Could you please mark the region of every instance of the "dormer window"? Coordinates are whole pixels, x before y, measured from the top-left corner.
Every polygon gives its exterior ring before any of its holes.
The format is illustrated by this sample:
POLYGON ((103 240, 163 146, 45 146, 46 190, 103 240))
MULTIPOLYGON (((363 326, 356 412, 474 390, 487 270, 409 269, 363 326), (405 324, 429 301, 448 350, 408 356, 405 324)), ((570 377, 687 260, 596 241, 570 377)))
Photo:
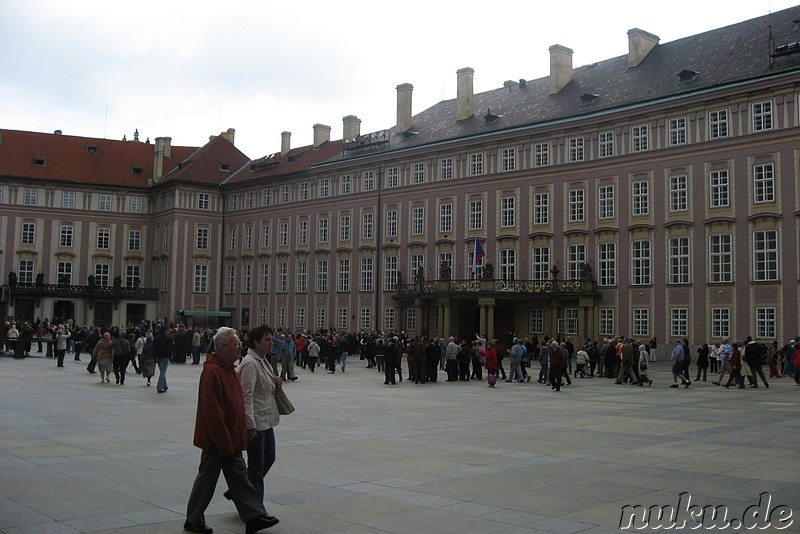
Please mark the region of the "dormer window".
POLYGON ((34 166, 39 166, 43 167, 46 166, 46 156, 42 155, 40 156, 36 155, 38 156, 34 156, 33 161, 34 166))
POLYGON ((93 154, 97 154, 99 151, 99 146, 87 145, 86 149, 88 153, 93 154))
POLYGON ((683 83, 696 80, 699 76, 699 72, 697 71, 687 69, 682 71, 678 74, 680 83, 683 83))
POLYGON ((133 175, 142 175, 143 173, 143 168, 139 167, 132 166, 131 170, 133 175))
POLYGON ((218 167, 220 171, 225 172, 230 172, 230 165, 228 164, 222 163, 218 163, 218 167))
POLYGON ((598 99, 600 95, 599 94, 585 93, 580 97, 581 101, 581 106, 586 105, 592 104, 598 99))

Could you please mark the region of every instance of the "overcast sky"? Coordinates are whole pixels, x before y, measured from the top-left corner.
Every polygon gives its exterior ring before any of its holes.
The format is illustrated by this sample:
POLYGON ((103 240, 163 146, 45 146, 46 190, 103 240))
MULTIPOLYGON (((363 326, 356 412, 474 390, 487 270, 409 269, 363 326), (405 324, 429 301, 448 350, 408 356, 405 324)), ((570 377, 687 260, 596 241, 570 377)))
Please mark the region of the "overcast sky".
POLYGON ((279 151, 281 131, 292 131, 292 147, 311 144, 314 123, 332 126, 331 139, 342 138, 342 117, 355 114, 362 120, 361 133, 392 127, 396 120, 396 85, 413 83, 413 114, 456 95, 456 70, 472 66, 476 93, 500 87, 505 80, 534 79, 549 75, 549 45, 560 44, 574 49, 573 65, 577 67, 627 53, 627 30, 636 27, 659 36, 664 43, 790 7, 798 0, 673 0, 669 3, 622 0, 603 2, 582 0, 547 2, 542 0, 446 1, 435 0, 373 1, 233 0, 210 2, 179 0, 138 0, 130 3, 111 0, 0 0, 0 128, 48 132, 59 129, 68 135, 120 139, 139 130, 141 140, 169 135, 175 145, 202 146, 211 136, 229 128, 236 128, 236 144, 250 159, 279 151))

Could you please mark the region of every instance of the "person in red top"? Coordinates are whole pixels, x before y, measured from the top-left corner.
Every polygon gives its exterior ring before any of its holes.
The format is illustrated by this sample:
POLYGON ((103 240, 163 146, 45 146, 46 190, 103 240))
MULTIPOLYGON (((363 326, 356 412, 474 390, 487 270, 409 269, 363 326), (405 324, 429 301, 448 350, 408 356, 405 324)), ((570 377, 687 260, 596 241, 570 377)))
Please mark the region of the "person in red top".
MULTIPOLYGON (((484 363, 487 374, 497 377, 498 373, 499 342, 496 338, 490 342, 487 342, 487 347, 479 349, 479 352, 484 359, 484 363)), ((490 383, 491 388, 495 386, 490 383)))
POLYGON ((194 482, 187 507, 187 516, 184 529, 194 533, 209 534, 214 531, 206 525, 204 514, 213 497, 220 471, 224 474, 234 503, 241 518, 246 524, 246 534, 252 534, 279 523, 276 517, 268 516, 255 488, 247 477, 247 472, 242 453, 247 448, 249 440, 243 390, 233 364, 239 359, 242 345, 234 329, 221 326, 214 338, 214 352, 207 356, 199 382, 196 420, 193 444, 202 450, 198 474, 194 482))
POLYGON ((722 386, 729 388, 732 382, 736 381, 739 389, 745 389, 743 376, 741 374, 742 365, 741 360, 741 354, 737 343, 732 343, 731 368, 731 373, 728 382, 722 386))
POLYGON ((549 366, 551 389, 559 392, 562 384, 562 376, 564 373, 564 369, 566 362, 566 357, 563 350, 555 340, 552 340, 549 356, 549 366))

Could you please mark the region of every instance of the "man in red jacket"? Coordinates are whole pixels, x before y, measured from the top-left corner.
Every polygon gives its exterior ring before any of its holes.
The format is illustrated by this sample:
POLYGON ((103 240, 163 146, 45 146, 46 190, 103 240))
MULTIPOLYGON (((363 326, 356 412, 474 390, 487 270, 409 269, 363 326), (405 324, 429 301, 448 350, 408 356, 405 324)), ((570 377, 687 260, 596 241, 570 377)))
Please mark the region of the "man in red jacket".
POLYGON ((204 534, 209 534, 214 531, 206 525, 204 513, 213 497, 220 470, 224 475, 234 503, 241 518, 246 524, 246 533, 251 534, 275 525, 279 520, 267 514, 255 488, 248 479, 242 452, 249 445, 243 393, 234 365, 239 357, 242 345, 234 329, 221 326, 214 338, 214 352, 207 357, 199 382, 196 422, 193 444, 202 450, 198 474, 194 482, 187 507, 187 518, 183 528, 187 531, 204 534))

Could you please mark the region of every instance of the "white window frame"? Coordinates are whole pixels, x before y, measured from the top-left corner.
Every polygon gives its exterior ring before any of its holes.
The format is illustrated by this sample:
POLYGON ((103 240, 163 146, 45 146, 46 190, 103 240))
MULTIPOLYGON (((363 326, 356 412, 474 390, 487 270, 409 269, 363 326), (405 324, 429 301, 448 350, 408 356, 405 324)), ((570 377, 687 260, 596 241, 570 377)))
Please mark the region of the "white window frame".
POLYGON ((718 110, 713 110, 708 112, 708 139, 710 140, 723 138, 727 138, 729 134, 728 122, 729 118, 727 109, 720 109, 718 110))
POLYGON ((598 334, 601 336, 611 336, 616 335, 615 318, 615 310, 612 308, 599 308, 599 314, 598 334))
POLYGON ((362 172, 362 191, 368 192, 369 191, 373 191, 375 188, 375 172, 376 171, 372 170, 362 172))
POLYGON ((597 285, 603 287, 612 287, 617 285, 617 243, 612 241, 598 243, 597 262, 598 272, 597 285))
POLYGON ((645 125, 638 125, 631 127, 631 152, 635 153, 649 150, 649 125, 643 124, 645 125))
POLYGON ((717 283, 733 283, 733 236, 730 234, 718 234, 709 235, 709 243, 708 247, 709 261, 708 282, 712 284, 717 283))
POLYGON ((469 230, 479 230, 483 229, 483 200, 471 200, 469 203, 469 230))
POLYGON ((398 283, 398 274, 399 258, 394 255, 388 255, 384 257, 384 291, 392 291, 396 290, 398 283))
POLYGON ((374 239, 374 213, 370 212, 366 212, 362 214, 362 224, 361 239, 374 239))
POLYGON ((568 218, 569 222, 584 222, 585 218, 585 190, 581 188, 568 189, 568 218))
POLYGON ((453 203, 443 203, 439 205, 439 233, 451 233, 453 228, 453 203))
POLYGON ((454 175, 454 158, 449 157, 440 159, 439 168, 439 180, 442 181, 453 179, 454 175))
POLYGON ((568 152, 568 162, 571 163, 582 162, 585 158, 585 153, 584 146, 585 142, 584 137, 573 137, 568 139, 568 144, 567 148, 568 152))
POLYGON ((582 243, 575 243, 567 245, 566 253, 566 265, 567 267, 565 275, 567 280, 580 280, 587 258, 587 246, 582 243))
POLYGON ((329 219, 326 217, 322 217, 318 220, 318 224, 317 239, 318 243, 328 243, 329 237, 329 219))
POLYGON ((517 280, 517 250, 514 248, 503 248, 498 250, 498 274, 500 280, 517 280))
POLYGON ((688 210, 688 176, 684 174, 685 175, 672 175, 669 179, 669 212, 683 212, 688 210))
POLYGON ((111 233, 111 229, 108 227, 99 227, 97 230, 96 248, 100 250, 110 250, 111 233))
POLYGON ((425 211, 424 207, 417 206, 411 208, 411 235, 423 235, 425 226, 425 211))
POLYGON ((500 199, 500 223, 501 228, 511 228, 516 226, 516 196, 507 196, 500 199))
POLYGON ((128 251, 141 251, 142 247, 142 231, 139 229, 129 229, 128 236, 128 251))
POLYGON ((648 239, 639 239, 631 241, 631 265, 630 274, 631 278, 630 283, 633 286, 644 286, 652 284, 652 242, 648 239))
POLYGON ((711 308, 711 336, 716 339, 729 338, 731 334, 731 313, 730 308, 711 308))
POLYGON ((60 225, 60 234, 59 247, 70 248, 73 246, 74 231, 74 227, 71 225, 60 225))
POLYGON ((686 338, 689 334, 689 312, 688 308, 682 307, 670 308, 670 337, 675 338, 686 338))
POLYGON ((507 172, 516 170, 517 151, 516 147, 510 147, 506 148, 501 148, 501 169, 503 172, 507 172))
POLYGON ((544 308, 529 308, 528 321, 528 333, 533 334, 544 334, 544 308))
POLYGON ((612 184, 607 184, 598 186, 598 217, 601 221, 615 218, 615 186, 612 184))
POLYGON ((350 241, 351 237, 351 219, 350 215, 340 215, 339 220, 339 242, 343 242, 350 241))
POLYGON ((774 307, 756 307, 755 314, 755 335, 756 339, 764 339, 773 340, 777 338, 777 309, 774 307))
POLYGON ((315 280, 315 292, 320 293, 326 293, 328 290, 328 259, 319 259, 316 261, 315 280))
POLYGON ((760 282, 773 282, 779 280, 779 240, 778 230, 774 229, 768 230, 758 230, 753 232, 752 237, 753 261, 753 281, 760 282))
POLYGON ((420 184, 425 183, 426 179, 425 174, 425 163, 423 162, 412 163, 411 176, 411 184, 420 184))
POLYGON ((350 291, 351 269, 350 271, 351 263, 350 258, 339 258, 337 264, 337 292, 344 293, 349 293, 350 291))
POLYGON ((76 197, 76 193, 73 191, 62 191, 62 198, 61 207, 69 209, 75 208, 76 197))
POLYGON ((688 130, 687 126, 688 122, 686 117, 677 117, 675 118, 669 119, 668 125, 669 145, 674 146, 682 145, 688 143, 688 130))
POLYGON ((691 259, 690 255, 691 247, 689 236, 676 236, 669 238, 667 245, 668 259, 668 283, 672 285, 686 285, 691 283, 691 259))
POLYGON ((721 208, 730 206, 730 179, 728 169, 710 171, 709 176, 709 199, 711 208, 721 208))
POLYGON ((533 225, 549 225, 549 192, 535 192, 533 200, 533 225))
POLYGON ((632 182, 632 216, 649 216, 649 181, 645 180, 640 180, 632 182))
POLYGON ((759 102, 755 102, 751 104, 751 114, 752 118, 751 127, 751 131, 754 133, 762 131, 768 131, 774 129, 773 106, 773 102, 770 100, 759 102))
POLYGON ((544 167, 550 165, 550 142, 534 143, 534 167, 544 167))
POLYGON ((753 166, 753 200, 755 204, 766 203, 772 203, 776 201, 775 190, 776 190, 775 183, 774 166, 771 162, 764 164, 757 164, 753 166))
POLYGON ((485 171, 485 166, 484 155, 483 151, 482 152, 469 154, 469 170, 470 168, 469 176, 478 176, 483 175, 485 171))
POLYGON ((613 131, 608 131, 604 132, 600 132, 598 136, 598 141, 599 157, 602 158, 613 157, 615 154, 615 135, 613 131))
POLYGON ((641 338, 650 336, 650 312, 649 308, 632 308, 632 330, 633 336, 641 338))
POLYGON ((374 258, 367 256, 360 258, 359 287, 359 291, 366 292, 370 292, 374 291, 374 258))
POLYGON ((295 262, 295 272, 294 291, 297 293, 307 293, 308 289, 308 262, 305 260, 299 260, 295 262))
POLYGON ((535 281, 546 281, 550 279, 551 273, 551 248, 548 246, 535 246, 531 248, 531 279, 535 281))
POLYGON ((394 188, 399 187, 400 183, 399 176, 399 167, 388 167, 386 174, 386 188, 394 188))
POLYGON ((32 222, 23 222, 21 226, 21 244, 31 246, 35 245, 36 235, 36 224, 32 222))
POLYGON ((386 237, 389 238, 398 237, 399 219, 399 210, 386 210, 386 237))

